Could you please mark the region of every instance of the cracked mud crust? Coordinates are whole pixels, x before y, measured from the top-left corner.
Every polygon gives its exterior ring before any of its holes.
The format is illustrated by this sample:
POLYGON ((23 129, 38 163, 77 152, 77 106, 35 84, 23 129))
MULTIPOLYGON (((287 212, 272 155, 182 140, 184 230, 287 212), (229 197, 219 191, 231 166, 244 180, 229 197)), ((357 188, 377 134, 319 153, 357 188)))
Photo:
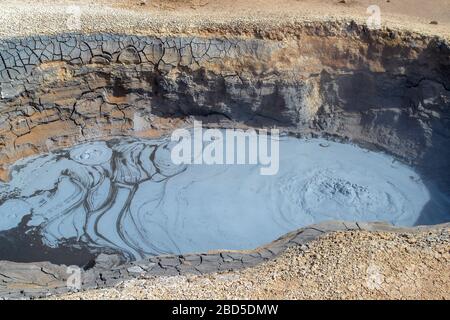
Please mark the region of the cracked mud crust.
POLYGON ((306 245, 291 247, 275 259, 251 268, 238 271, 216 273, 205 275, 186 275, 155 277, 142 277, 122 282, 111 288, 63 295, 53 298, 58 299, 450 299, 450 228, 443 228, 430 231, 423 231, 416 234, 359 231, 339 232, 327 235, 306 245))
MULTIPOLYGON (((358 223, 334 221, 318 224, 292 232, 267 245, 251 251, 226 251, 170 256, 159 256, 121 265, 117 256, 100 255, 90 269, 81 272, 82 290, 73 297, 84 298, 86 290, 109 288, 104 291, 92 291, 101 294, 105 292, 123 292, 123 296, 114 296, 120 299, 131 293, 126 291, 127 284, 141 283, 144 278, 144 287, 175 281, 175 285, 163 286, 161 290, 176 290, 181 295, 164 297, 193 298, 208 297, 225 298, 226 292, 202 290, 196 292, 199 287, 189 294, 181 290, 189 290, 189 285, 178 285, 178 281, 184 284, 196 279, 207 281, 225 275, 226 283, 237 285, 241 275, 248 275, 252 280, 241 283, 242 294, 235 290, 236 298, 263 298, 284 298, 311 297, 315 294, 324 298, 352 298, 343 294, 342 286, 352 283, 361 290, 354 294, 364 294, 364 285, 373 280, 378 287, 381 281, 401 283, 411 278, 409 291, 390 292, 395 298, 414 297, 448 297, 448 283, 449 224, 427 227, 399 228, 383 223, 358 223), (287 283, 296 283, 291 292, 283 290, 287 283), (396 256, 395 260, 389 261, 391 256, 396 256), (290 271, 282 276, 282 270, 290 271), (322 289, 328 292, 320 296, 322 289), (281 282, 272 282, 276 278, 281 282), (369 273, 369 280, 364 275, 369 273), (316 287, 321 282, 323 287, 316 287), (301 280, 292 281, 296 277, 301 280), (286 280, 284 285, 280 279, 286 280), (322 241, 323 236, 328 240, 322 241)), ((17 263, 2 261, 0 265, 0 299, 25 299, 49 297, 53 295, 71 293, 66 283, 70 273, 66 266, 59 266, 48 263, 17 263)), ((385 291, 370 291, 374 297, 387 297, 385 291)), ((165 294, 155 295, 156 291, 148 294, 147 298, 163 298, 165 294)), ((144 290, 137 289, 142 295, 144 290)))

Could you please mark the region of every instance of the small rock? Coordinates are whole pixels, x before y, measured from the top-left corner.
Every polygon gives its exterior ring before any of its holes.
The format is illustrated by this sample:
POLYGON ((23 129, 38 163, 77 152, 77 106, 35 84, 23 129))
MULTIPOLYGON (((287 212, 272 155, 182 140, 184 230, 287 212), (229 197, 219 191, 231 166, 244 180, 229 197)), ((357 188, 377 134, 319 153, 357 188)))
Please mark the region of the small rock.
POLYGON ((110 269, 120 265, 122 262, 122 260, 120 256, 116 254, 109 254, 101 253, 95 260, 95 267, 101 269, 110 269))
POLYGON ((433 25, 438 25, 438 22, 434 20, 429 23, 433 25))
POLYGON ((121 52, 118 58, 118 61, 124 64, 136 64, 140 62, 140 59, 139 54, 134 47, 128 47, 121 52))
POLYGON ((127 268, 127 271, 131 273, 143 273, 145 271, 142 267, 135 265, 137 266, 134 266, 127 268))

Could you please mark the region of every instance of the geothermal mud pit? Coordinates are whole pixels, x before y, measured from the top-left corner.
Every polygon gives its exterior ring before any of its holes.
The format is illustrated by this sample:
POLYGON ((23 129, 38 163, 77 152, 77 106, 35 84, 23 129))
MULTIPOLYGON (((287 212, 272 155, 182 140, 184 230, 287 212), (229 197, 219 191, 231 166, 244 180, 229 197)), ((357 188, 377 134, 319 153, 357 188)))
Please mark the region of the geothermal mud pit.
POLYGON ((450 221, 450 46, 440 39, 388 30, 370 31, 354 23, 310 24, 280 30, 247 31, 244 35, 230 29, 226 37, 213 34, 171 36, 167 37, 111 34, 67 34, 5 39, 0 42, 0 178, 6 182, 0 184, 0 260, 32 262, 39 261, 83 265, 97 256, 99 252, 118 253, 126 260, 138 260, 149 255, 176 254, 221 249, 252 249, 297 228, 328 220, 367 221, 385 221, 402 227, 450 221), (279 172, 273 176, 262 176, 257 165, 174 165, 168 157, 171 147, 168 138, 155 139, 193 122, 193 118, 215 128, 276 128, 293 135, 281 137, 279 172))
POLYGON ((90 256, 101 251, 118 252, 127 260, 136 260, 154 255, 167 254, 182 254, 221 249, 252 249, 269 242, 290 231, 327 220, 361 221, 386 221, 399 226, 413 226, 418 222, 432 224, 446 221, 450 200, 431 183, 422 181, 422 177, 411 168, 384 154, 374 152, 351 145, 319 139, 300 139, 286 136, 279 138, 280 147, 279 170, 273 175, 261 175, 261 165, 237 164, 222 165, 194 164, 173 164, 171 152, 175 144, 169 138, 151 139, 120 137, 106 141, 90 142, 44 155, 18 161, 12 168, 10 183, 0 183, 1 211, 0 228, 4 238, 0 247, 0 259, 24 261, 31 258, 14 245, 17 237, 28 238, 23 245, 31 247, 44 245, 48 250, 32 255, 32 259, 69 263, 86 264, 90 256), (59 247, 66 247, 61 251, 54 251, 59 247), (74 255, 74 246, 79 252, 74 255))

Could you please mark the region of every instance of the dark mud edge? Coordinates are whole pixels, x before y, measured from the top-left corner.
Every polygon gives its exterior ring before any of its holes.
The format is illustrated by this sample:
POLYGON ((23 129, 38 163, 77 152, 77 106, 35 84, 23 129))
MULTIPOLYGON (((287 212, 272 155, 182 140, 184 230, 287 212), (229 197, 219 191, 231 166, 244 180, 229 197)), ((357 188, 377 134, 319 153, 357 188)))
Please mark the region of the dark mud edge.
MULTIPOLYGON (((110 287, 128 279, 152 276, 169 276, 193 274, 199 275, 224 271, 237 270, 254 266, 277 257, 290 247, 304 245, 327 234, 339 231, 360 231, 408 233, 416 233, 428 230, 436 230, 450 227, 450 223, 428 226, 420 226, 408 228, 396 227, 384 222, 359 222, 329 221, 303 228, 293 231, 266 245, 250 251, 222 251, 207 253, 196 253, 181 255, 163 255, 120 265, 118 256, 101 254, 97 258, 92 268, 81 271, 82 286, 81 290, 110 287)), ((6 261, 0 261, 0 299, 31 299, 47 297, 51 295, 67 293, 72 290, 66 286, 69 275, 67 266, 52 264, 48 262, 30 263, 17 263, 6 261)))

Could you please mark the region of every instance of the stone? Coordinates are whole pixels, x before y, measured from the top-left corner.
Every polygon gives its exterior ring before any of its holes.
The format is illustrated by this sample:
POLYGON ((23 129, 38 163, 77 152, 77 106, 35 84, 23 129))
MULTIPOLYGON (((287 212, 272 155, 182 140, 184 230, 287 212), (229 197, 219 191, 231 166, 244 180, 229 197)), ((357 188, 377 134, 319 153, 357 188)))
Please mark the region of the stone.
MULTIPOLYGON (((448 71, 449 43, 431 37, 399 32, 393 41, 391 33, 382 30, 374 31, 368 36, 363 26, 352 23, 348 25, 315 25, 294 29, 297 36, 279 41, 262 34, 257 38, 234 36, 212 38, 206 34, 195 38, 181 36, 163 37, 104 34, 89 35, 73 34, 0 40, 0 141, 1 177, 8 179, 7 168, 18 159, 95 138, 107 139, 114 135, 133 135, 134 107, 144 119, 152 119, 151 126, 145 133, 151 136, 161 135, 185 124, 188 117, 221 118, 228 126, 277 127, 287 132, 302 134, 323 134, 365 143, 420 166, 424 171, 433 173, 450 166, 450 130, 443 121, 450 117, 450 79, 448 71), (36 115, 29 112, 30 104, 36 109, 36 115)), ((48 264, 16 264, 0 261, 0 296, 30 297, 55 292, 67 276, 65 267, 48 264), (30 290, 29 282, 35 282, 46 288, 30 290)), ((225 253, 215 256, 190 255, 149 259, 148 265, 154 275, 178 274, 182 272, 214 272, 222 268, 237 268, 245 262, 254 263, 260 261, 257 255, 248 256, 243 253, 225 253)), ((290 245, 304 245, 326 233, 344 229, 381 230, 398 230, 387 225, 368 223, 345 223, 301 230, 291 240, 266 245, 260 260, 275 257, 290 245)), ((121 266, 118 259, 99 255, 94 267, 87 271, 89 284, 111 283, 146 270, 142 265, 121 266)), ((443 176, 441 182, 444 187, 449 185, 450 179, 443 176)))
POLYGON ((94 265, 96 269, 103 269, 108 270, 118 266, 123 263, 123 259, 120 255, 114 254, 109 254, 101 253, 96 257, 95 261, 95 265, 94 265))

